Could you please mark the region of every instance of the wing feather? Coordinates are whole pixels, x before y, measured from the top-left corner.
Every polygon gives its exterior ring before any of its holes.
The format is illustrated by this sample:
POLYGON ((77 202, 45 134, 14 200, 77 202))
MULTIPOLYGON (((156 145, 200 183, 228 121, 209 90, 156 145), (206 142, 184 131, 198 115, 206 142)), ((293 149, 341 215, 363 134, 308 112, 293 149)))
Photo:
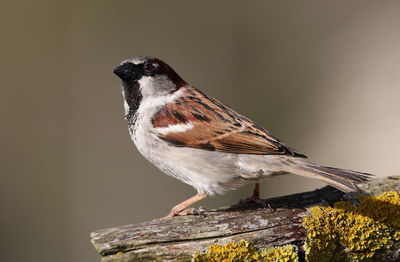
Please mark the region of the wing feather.
POLYGON ((181 129, 185 132, 155 133, 158 137, 174 146, 183 147, 188 147, 213 151, 242 154, 271 155, 290 155, 296 157, 307 157, 298 153, 293 149, 285 145, 266 130, 256 124, 249 119, 235 112, 235 111, 216 100, 208 97, 197 89, 189 87, 183 96, 176 101, 165 106, 153 117, 152 122, 155 130, 175 125, 191 124, 193 128, 187 129, 181 129))

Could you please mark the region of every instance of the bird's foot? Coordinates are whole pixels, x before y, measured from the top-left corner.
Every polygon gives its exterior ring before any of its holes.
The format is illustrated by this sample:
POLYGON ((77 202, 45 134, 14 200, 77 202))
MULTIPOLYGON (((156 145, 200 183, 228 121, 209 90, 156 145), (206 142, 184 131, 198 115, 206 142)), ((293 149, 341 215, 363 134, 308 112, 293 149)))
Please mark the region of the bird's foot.
POLYGON ((199 193, 194 196, 186 200, 172 208, 169 214, 163 218, 170 218, 176 216, 196 215, 201 215, 201 213, 198 209, 192 208, 188 208, 189 206, 202 199, 203 199, 208 195, 205 193, 199 193))
POLYGON ((241 199, 238 203, 238 205, 245 205, 250 203, 254 203, 260 205, 265 208, 267 208, 271 206, 266 202, 267 201, 259 198, 260 197, 251 196, 250 197, 243 199, 241 199))
POLYGON ((270 205, 264 200, 260 198, 260 183, 256 183, 253 191, 251 196, 247 198, 243 199, 242 199, 236 204, 239 205, 245 205, 250 203, 254 203, 260 205, 265 208, 270 207, 270 205))
POLYGON ((187 208, 183 210, 174 210, 174 208, 173 208, 168 215, 163 218, 169 218, 177 216, 197 215, 201 215, 201 213, 199 209, 193 208, 187 208))

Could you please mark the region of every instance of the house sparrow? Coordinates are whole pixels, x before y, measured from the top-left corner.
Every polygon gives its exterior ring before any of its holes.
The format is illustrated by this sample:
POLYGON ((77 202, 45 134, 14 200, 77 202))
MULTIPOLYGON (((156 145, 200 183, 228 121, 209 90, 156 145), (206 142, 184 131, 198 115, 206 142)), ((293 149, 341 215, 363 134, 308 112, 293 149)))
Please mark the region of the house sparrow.
POLYGON ((232 190, 249 183, 255 183, 254 192, 248 200, 266 205, 259 197, 259 184, 263 179, 276 175, 289 173, 318 179, 344 192, 356 191, 356 184, 365 182, 370 178, 370 174, 319 165, 305 161, 306 156, 287 146, 268 131, 220 102, 188 84, 167 64, 156 58, 145 56, 137 56, 123 61, 113 72, 122 80, 122 92, 124 103, 125 117, 128 122, 129 134, 140 153, 163 172, 194 187, 198 193, 194 196, 172 208, 167 217, 189 214, 192 210, 189 206, 209 195, 220 194, 228 190, 232 190))

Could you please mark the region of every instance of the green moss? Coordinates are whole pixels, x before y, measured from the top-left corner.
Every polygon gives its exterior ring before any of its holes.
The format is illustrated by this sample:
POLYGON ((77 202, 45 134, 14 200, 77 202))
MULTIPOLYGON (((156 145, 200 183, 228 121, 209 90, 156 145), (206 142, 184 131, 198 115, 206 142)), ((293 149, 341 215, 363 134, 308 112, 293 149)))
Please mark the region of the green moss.
POLYGON ((286 246, 269 248, 267 249, 259 249, 255 247, 248 241, 241 240, 240 243, 230 243, 225 246, 217 245, 219 244, 212 245, 208 248, 206 252, 197 254, 194 256, 193 261, 198 262, 228 262, 239 261, 248 262, 252 261, 275 262, 298 262, 297 249, 295 246, 288 245, 286 246))
POLYGON ((305 244, 306 260, 310 262, 339 261, 371 261, 378 250, 387 249, 391 247, 395 242, 400 240, 400 196, 397 192, 391 191, 378 196, 359 196, 360 204, 355 206, 348 202, 338 202, 332 207, 315 207, 311 208, 311 216, 304 218, 303 225, 307 230, 307 236, 305 244))

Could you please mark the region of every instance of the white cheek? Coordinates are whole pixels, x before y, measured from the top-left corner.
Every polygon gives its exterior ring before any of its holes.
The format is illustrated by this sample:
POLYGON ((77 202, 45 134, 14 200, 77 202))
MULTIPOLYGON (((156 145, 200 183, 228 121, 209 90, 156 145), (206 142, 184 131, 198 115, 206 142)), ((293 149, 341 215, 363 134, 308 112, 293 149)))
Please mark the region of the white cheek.
POLYGON ((142 76, 138 81, 139 85, 142 90, 144 89, 148 89, 146 88, 142 88, 145 87, 152 85, 152 80, 151 78, 146 76, 142 76))
POLYGON ((161 75, 159 76, 152 77, 146 76, 142 76, 138 81, 143 98, 150 97, 157 97, 167 95, 171 93, 171 91, 176 89, 176 85, 166 76, 165 75, 161 75))

